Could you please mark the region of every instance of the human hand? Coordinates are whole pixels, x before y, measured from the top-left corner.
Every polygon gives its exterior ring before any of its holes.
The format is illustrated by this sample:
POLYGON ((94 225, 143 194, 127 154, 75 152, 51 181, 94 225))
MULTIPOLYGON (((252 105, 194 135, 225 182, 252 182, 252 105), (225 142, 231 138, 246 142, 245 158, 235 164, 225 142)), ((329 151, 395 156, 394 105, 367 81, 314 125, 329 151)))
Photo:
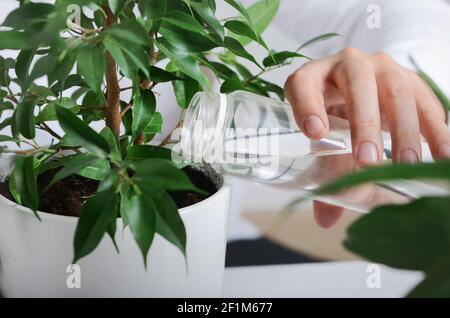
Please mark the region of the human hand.
MULTIPOLYGON (((352 140, 353 157, 357 166, 376 164, 381 161, 383 150, 382 129, 390 130, 392 140, 392 157, 395 162, 413 163, 421 160, 421 134, 427 141, 434 158, 446 157, 450 159, 450 134, 445 120, 447 115, 439 101, 427 85, 415 72, 403 68, 385 53, 366 54, 356 49, 347 48, 335 55, 307 63, 289 77, 285 85, 286 96, 292 106, 297 123, 304 133, 312 139, 320 139, 328 133, 329 126, 327 114, 338 116, 349 120, 352 140)), ((328 227, 335 223, 342 213, 342 209, 315 201, 314 206, 316 219, 321 226, 328 227)))

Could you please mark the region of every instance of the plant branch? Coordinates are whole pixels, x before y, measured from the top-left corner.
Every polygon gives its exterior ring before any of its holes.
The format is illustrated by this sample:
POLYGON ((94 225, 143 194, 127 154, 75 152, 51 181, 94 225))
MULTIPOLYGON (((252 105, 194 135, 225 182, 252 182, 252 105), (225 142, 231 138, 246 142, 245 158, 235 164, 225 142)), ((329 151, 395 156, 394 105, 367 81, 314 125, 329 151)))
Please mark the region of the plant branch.
POLYGON ((44 122, 41 122, 39 127, 43 130, 47 132, 52 136, 57 139, 60 140, 62 139, 62 137, 52 129, 44 122))
MULTIPOLYGON (((120 113, 120 88, 118 79, 117 74, 116 63, 115 61, 109 52, 105 52, 106 68, 106 93, 107 97, 106 118, 106 124, 111 130, 114 134, 117 140, 119 139, 120 131, 121 118, 120 113)), ((105 11, 106 15, 105 27, 108 28, 114 23, 116 22, 117 18, 113 13, 108 6, 103 6, 103 10, 105 11)))

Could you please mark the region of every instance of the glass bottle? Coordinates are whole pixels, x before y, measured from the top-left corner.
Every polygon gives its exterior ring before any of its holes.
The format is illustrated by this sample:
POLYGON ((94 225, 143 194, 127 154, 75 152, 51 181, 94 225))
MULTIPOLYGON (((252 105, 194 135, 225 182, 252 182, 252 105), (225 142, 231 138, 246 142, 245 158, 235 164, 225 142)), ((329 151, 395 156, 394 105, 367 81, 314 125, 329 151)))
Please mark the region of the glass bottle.
MULTIPOLYGON (((224 174, 274 186, 298 193, 299 197, 309 197, 313 199, 363 212, 367 212, 379 205, 389 203, 403 203, 422 195, 444 191, 436 187, 416 181, 402 181, 378 184, 370 184, 356 187, 338 195, 319 197, 312 197, 312 190, 342 175, 347 174, 356 169, 353 159, 348 121, 329 115, 329 134, 321 140, 310 140, 299 130, 290 105, 281 101, 242 91, 237 91, 227 95, 199 92, 193 98, 184 116, 179 143, 173 148, 174 160, 182 160, 194 163, 208 163, 218 172, 224 174)), ((385 143, 385 160, 389 160, 390 148, 389 134, 384 133, 385 143)))

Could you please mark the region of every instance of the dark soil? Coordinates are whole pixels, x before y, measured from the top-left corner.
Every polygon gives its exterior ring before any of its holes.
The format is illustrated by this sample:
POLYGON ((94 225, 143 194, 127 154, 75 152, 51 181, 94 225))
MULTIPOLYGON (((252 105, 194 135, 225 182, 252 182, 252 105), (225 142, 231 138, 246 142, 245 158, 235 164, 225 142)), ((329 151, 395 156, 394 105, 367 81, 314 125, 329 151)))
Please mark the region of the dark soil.
MULTIPOLYGON (((73 175, 57 183, 44 192, 43 191, 50 182, 58 169, 53 169, 40 174, 37 181, 39 193, 39 210, 45 212, 53 214, 69 216, 79 216, 86 200, 96 193, 99 182, 91 179, 76 175, 73 175)), ((212 195, 217 191, 216 185, 206 176, 200 171, 189 167, 183 168, 194 185, 212 195)), ((200 194, 186 191, 178 191, 169 193, 179 208, 190 206, 203 200, 208 197, 200 194)), ((0 182, 0 194, 9 199, 15 201, 9 191, 7 180, 0 182)))

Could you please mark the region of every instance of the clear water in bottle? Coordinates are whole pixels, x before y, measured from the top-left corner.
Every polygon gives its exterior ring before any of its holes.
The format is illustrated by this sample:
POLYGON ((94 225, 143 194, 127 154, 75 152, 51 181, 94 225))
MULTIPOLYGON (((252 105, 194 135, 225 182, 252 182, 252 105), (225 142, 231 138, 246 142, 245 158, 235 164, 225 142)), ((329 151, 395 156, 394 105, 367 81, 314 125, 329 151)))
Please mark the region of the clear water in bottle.
MULTIPOLYGON (((184 118, 178 145, 174 149, 175 160, 186 160, 190 162, 207 163, 220 173, 258 182, 297 192, 299 196, 312 197, 311 190, 338 177, 351 172, 356 168, 351 154, 352 150, 348 121, 333 116, 329 117, 330 128, 327 136, 320 140, 310 140, 299 130, 290 105, 286 103, 247 92, 238 91, 228 95, 197 93, 192 100, 184 118)), ((366 213, 378 205, 388 203, 403 203, 415 197, 430 193, 447 192, 436 187, 422 183, 409 181, 405 182, 400 181, 395 183, 370 184, 354 188, 334 196, 314 197, 314 199, 366 213)), ((389 135, 385 133, 386 145, 390 144, 389 135)), ((390 152, 387 145, 386 153, 390 152)))

